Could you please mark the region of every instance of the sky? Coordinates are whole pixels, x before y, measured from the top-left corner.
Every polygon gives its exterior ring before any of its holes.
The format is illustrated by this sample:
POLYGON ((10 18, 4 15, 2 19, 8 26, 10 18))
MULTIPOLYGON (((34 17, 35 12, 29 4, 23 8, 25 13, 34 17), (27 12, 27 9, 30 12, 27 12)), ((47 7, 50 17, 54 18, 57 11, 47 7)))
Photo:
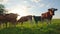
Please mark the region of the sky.
POLYGON ((55 11, 55 16, 54 14, 53 18, 57 18, 60 19, 60 0, 0 0, 0 4, 3 4, 4 5, 6 10, 8 10, 8 13, 16 13, 20 15, 21 16, 32 15, 41 16, 41 14, 47 12, 49 8, 57 8, 58 10, 59 11, 55 11))

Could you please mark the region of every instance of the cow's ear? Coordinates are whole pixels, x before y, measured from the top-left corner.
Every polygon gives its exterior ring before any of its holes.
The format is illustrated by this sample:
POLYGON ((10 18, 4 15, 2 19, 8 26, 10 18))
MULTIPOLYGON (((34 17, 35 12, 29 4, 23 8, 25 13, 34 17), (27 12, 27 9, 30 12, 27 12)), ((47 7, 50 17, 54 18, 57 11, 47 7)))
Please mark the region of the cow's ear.
POLYGON ((52 9, 47 9, 50 11, 52 9))
POLYGON ((56 12, 58 9, 55 9, 56 12))

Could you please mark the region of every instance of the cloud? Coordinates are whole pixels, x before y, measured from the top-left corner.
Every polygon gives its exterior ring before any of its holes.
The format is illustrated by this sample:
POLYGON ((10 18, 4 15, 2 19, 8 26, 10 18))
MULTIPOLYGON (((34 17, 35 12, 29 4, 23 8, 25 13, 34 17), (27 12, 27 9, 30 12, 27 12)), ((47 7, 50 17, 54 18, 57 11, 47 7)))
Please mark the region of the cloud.
POLYGON ((42 4, 35 5, 31 5, 30 8, 38 8, 36 7, 42 8, 46 6, 44 3, 40 3, 42 4))
POLYGON ((41 1, 42 0, 31 0, 32 2, 36 2, 37 3, 41 1))
POLYGON ((39 7, 44 7, 46 5, 44 4, 40 4, 39 7))
POLYGON ((49 4, 45 6, 47 7, 51 6, 49 5, 49 4))
POLYGON ((27 15, 29 14, 28 10, 29 12, 29 8, 27 6, 21 5, 17 5, 15 6, 7 9, 10 11, 7 13, 16 13, 22 16, 27 15))
POLYGON ((24 1, 24 3, 28 3, 28 1, 24 1))
POLYGON ((0 4, 5 4, 10 0, 0 0, 0 4))

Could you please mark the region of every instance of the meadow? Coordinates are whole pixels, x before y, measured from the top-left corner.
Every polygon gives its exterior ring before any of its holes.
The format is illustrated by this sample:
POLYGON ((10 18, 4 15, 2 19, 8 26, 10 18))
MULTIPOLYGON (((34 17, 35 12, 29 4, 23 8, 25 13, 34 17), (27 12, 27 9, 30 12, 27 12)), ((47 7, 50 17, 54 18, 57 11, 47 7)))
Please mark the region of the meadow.
POLYGON ((4 27, 0 28, 0 34, 60 34, 60 19, 53 19, 51 24, 47 24, 46 22, 42 23, 40 22, 37 24, 35 24, 34 20, 33 23, 29 23, 29 21, 25 22, 24 23, 23 25, 19 24, 16 25, 16 27, 12 27, 6 26, 9 28, 4 28, 6 27, 2 28, 4 27))

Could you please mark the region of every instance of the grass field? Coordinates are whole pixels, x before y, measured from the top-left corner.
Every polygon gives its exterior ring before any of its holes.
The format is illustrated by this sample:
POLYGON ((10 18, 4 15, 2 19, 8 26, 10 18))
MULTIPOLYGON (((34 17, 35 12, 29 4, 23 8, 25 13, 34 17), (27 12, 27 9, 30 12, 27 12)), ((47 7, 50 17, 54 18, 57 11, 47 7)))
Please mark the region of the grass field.
POLYGON ((0 29, 0 34, 60 34, 60 19, 53 19, 51 24, 46 24, 46 22, 42 23, 39 22, 37 25, 34 23, 32 24, 28 22, 25 22, 23 25, 17 24, 16 27, 12 27, 4 28, 0 29))

